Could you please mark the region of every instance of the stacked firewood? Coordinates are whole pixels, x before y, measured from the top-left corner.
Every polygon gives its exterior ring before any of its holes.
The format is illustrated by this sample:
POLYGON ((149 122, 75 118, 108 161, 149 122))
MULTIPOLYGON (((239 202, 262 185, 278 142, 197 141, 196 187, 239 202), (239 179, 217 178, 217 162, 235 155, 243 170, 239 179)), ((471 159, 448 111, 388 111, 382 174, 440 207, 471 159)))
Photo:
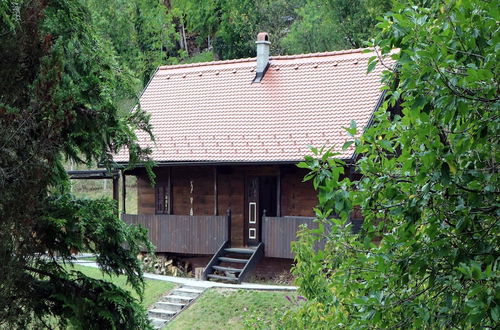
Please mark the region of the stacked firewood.
POLYGON ((138 257, 143 263, 143 268, 145 272, 154 273, 154 274, 163 275, 185 277, 192 277, 192 268, 190 264, 176 258, 167 256, 145 255, 140 254, 138 257))

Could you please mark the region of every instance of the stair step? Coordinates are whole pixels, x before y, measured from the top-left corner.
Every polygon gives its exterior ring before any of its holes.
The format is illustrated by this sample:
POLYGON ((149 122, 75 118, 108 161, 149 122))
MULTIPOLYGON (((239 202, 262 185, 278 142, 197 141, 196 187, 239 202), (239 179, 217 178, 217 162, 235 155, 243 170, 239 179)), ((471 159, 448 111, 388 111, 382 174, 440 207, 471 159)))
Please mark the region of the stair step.
POLYGON ((169 302, 186 304, 193 300, 194 298, 195 297, 176 295, 169 295, 162 298, 163 303, 164 302, 169 302))
POLYGON ((185 300, 189 301, 193 299, 192 297, 183 296, 177 295, 172 295, 174 294, 163 297, 166 298, 176 299, 185 300))
POLYGON ((149 319, 155 329, 160 329, 165 325, 168 320, 154 317, 151 317, 150 315, 149 319))
POLYGON ((213 268, 221 271, 225 271, 237 273, 241 273, 243 270, 243 269, 228 267, 226 267, 214 265, 213 268))
POLYGON ((223 276, 212 274, 208 274, 207 277, 210 278, 221 280, 236 282, 238 281, 238 278, 234 277, 229 277, 223 276))
POLYGON ((176 312, 172 311, 165 310, 163 309, 156 308, 154 309, 149 310, 150 313, 156 313, 161 314, 170 315, 172 316, 176 314, 176 312))
POLYGON ((160 301, 156 303, 156 307, 162 309, 174 311, 179 311, 186 305, 181 303, 177 303, 160 301))
POLYGON ((191 293, 196 294, 200 294, 204 291, 202 290, 194 289, 190 288, 182 287, 177 289, 176 289, 173 291, 180 292, 191 293))
POLYGON ((222 257, 217 258, 221 261, 225 262, 242 263, 246 264, 249 260, 250 259, 240 259, 236 258, 222 257))
POLYGON ((183 285, 182 288, 185 289, 197 290, 201 293, 206 289, 208 288, 203 286, 187 285, 183 285))
POLYGON ((160 309, 156 308, 158 309, 152 309, 148 311, 148 314, 153 317, 156 318, 167 320, 168 320, 178 313, 174 311, 163 310, 165 309, 160 309))
POLYGON ((253 254, 255 251, 254 249, 246 248, 226 248, 225 251, 229 253, 249 254, 253 254))

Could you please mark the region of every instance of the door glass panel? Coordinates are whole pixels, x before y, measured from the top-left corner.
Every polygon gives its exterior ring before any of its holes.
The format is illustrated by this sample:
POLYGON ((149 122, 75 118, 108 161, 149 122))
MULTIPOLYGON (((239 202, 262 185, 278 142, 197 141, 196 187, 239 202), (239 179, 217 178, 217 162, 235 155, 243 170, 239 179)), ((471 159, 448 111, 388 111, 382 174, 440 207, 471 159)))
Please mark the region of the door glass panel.
POLYGON ((250 228, 249 231, 249 239, 256 239, 256 229, 254 228, 250 228))
POLYGON ((258 182, 258 178, 251 178, 253 179, 249 180, 248 194, 248 198, 251 199, 256 199, 257 197, 258 182))
POLYGON ((254 202, 250 202, 249 205, 249 223, 254 224, 256 223, 257 216, 256 207, 256 203, 254 202))

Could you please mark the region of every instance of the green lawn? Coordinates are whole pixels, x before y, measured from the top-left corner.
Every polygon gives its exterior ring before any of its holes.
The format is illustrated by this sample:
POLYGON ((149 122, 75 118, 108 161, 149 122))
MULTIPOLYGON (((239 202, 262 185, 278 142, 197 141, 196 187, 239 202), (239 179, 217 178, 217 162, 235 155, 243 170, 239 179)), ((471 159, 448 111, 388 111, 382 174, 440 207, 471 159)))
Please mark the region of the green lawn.
MULTIPOLYGON (((164 294, 168 291, 174 288, 175 284, 170 282, 146 279, 145 282, 145 286, 144 297, 142 302, 143 306, 148 307, 155 303, 164 294)), ((96 268, 78 265, 75 265, 74 269, 80 271, 86 275, 98 279, 103 279, 108 280, 121 287, 131 292, 134 297, 138 298, 138 296, 131 286, 126 284, 126 277, 122 275, 116 276, 111 277, 103 274, 100 270, 96 268)))
MULTIPOLYGON (((165 327, 165 329, 245 329, 244 320, 255 319, 263 320, 272 327, 270 323, 276 313, 281 313, 294 307, 294 305, 285 296, 289 296, 294 302, 297 294, 293 292, 279 292, 244 290, 210 289, 203 294, 192 306, 181 314, 165 327)), ((247 326, 253 328, 251 324, 247 326)))
MULTIPOLYGON (((72 193, 79 198, 84 198, 95 199, 105 197, 112 198, 112 179, 104 180, 94 180, 88 179, 86 180, 72 180, 72 193)), ((137 214, 137 191, 136 178, 133 176, 127 176, 126 180, 127 184, 126 191, 126 208, 128 214, 137 214)), ((120 211, 122 208, 122 186, 120 182, 119 187, 119 203, 120 211)))

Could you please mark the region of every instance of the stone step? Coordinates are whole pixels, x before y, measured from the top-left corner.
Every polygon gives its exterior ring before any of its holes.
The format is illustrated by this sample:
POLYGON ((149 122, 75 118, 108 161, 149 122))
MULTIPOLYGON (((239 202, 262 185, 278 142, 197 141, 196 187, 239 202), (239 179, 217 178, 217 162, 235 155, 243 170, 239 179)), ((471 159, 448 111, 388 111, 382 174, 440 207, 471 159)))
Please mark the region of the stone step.
POLYGON ((156 318, 167 320, 168 320, 174 316, 177 312, 173 311, 170 311, 162 309, 156 308, 157 309, 152 309, 148 311, 149 316, 156 318))
POLYGON ((221 266, 215 265, 214 264, 213 268, 220 271, 224 271, 236 273, 240 273, 244 270, 243 269, 228 267, 221 266))
POLYGON ((177 312, 181 310, 185 305, 186 304, 181 303, 177 303, 160 301, 156 303, 156 308, 172 311, 177 312))
POLYGON ((151 323, 155 329, 161 329, 166 324, 168 320, 163 319, 154 317, 149 317, 149 319, 151 323))
POLYGON ((237 282, 238 280, 238 278, 234 277, 230 277, 217 275, 213 274, 208 274, 207 276, 208 278, 212 278, 214 279, 228 281, 233 282, 237 282))
POLYGON ((192 297, 176 295, 169 295, 164 297, 163 297, 162 301, 165 302, 170 302, 187 304, 188 303, 195 298, 192 297))
POLYGON ((241 263, 245 264, 250 260, 248 259, 241 259, 235 258, 223 257, 219 257, 218 259, 223 262, 236 263, 241 263))
POLYGON ((194 298, 201 294, 203 291, 181 287, 182 288, 174 289, 172 292, 172 294, 182 296, 192 297, 194 298))
POLYGON ((254 249, 246 248, 225 248, 227 249, 223 249, 228 253, 245 254, 250 254, 250 255, 254 253, 255 251, 254 249))
POLYGON ((208 288, 203 286, 187 285, 182 285, 181 289, 182 288, 184 289, 197 290, 201 293, 206 289, 208 288))

